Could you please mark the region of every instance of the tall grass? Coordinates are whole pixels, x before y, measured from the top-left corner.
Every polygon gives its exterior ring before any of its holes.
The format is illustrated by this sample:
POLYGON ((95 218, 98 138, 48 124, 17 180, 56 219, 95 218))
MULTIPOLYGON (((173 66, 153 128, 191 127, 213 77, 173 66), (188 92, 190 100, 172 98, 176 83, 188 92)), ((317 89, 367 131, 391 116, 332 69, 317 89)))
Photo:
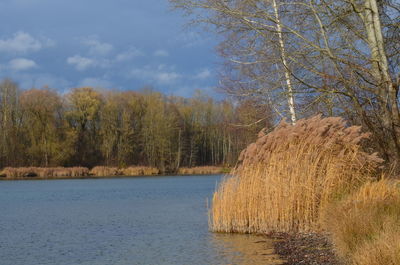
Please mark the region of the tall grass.
POLYGON ((378 182, 368 183, 361 187, 358 191, 339 202, 333 204, 326 210, 324 226, 330 232, 338 254, 347 264, 362 265, 396 265, 400 264, 400 195, 399 182, 395 181, 382 180, 378 182))
POLYGON ((368 137, 359 127, 347 127, 343 119, 339 118, 323 118, 317 116, 310 119, 299 120, 295 126, 282 122, 276 129, 267 135, 261 134, 258 140, 242 152, 238 166, 231 177, 227 177, 221 182, 213 196, 213 203, 210 212, 210 225, 212 230, 222 232, 265 233, 273 231, 290 232, 304 232, 320 229, 321 213, 328 205, 330 201, 344 196, 357 188, 367 181, 382 161, 376 154, 369 154, 362 151, 360 145, 361 140, 368 137))

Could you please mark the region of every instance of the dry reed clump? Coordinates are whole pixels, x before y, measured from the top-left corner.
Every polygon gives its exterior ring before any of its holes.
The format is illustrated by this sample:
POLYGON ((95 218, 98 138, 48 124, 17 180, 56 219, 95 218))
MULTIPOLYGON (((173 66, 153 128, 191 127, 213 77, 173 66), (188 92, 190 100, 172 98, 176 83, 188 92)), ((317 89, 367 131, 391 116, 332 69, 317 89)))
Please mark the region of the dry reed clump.
POLYGON ((134 166, 123 169, 119 169, 115 167, 96 166, 91 170, 84 167, 56 167, 52 168, 30 167, 23 167, 15 168, 9 167, 5 168, 0 172, 0 176, 10 179, 17 179, 30 178, 72 178, 85 177, 91 175, 101 177, 114 176, 118 176, 122 175, 127 176, 157 175, 158 175, 160 171, 156 168, 141 166, 134 166))
POLYGON ((227 177, 222 181, 214 194, 212 208, 210 212, 210 225, 212 230, 222 232, 266 233, 274 231, 283 232, 304 232, 320 229, 320 213, 333 199, 344 196, 367 181, 382 161, 376 154, 369 154, 362 151, 360 145, 361 140, 369 136, 362 132, 360 127, 346 127, 345 121, 341 118, 323 118, 317 116, 312 118, 300 120, 293 126, 283 122, 275 130, 268 134, 260 133, 258 140, 246 148, 240 156, 238 166, 233 172, 233 177, 227 177))
POLYGON ((181 168, 178 169, 178 174, 183 175, 192 175, 211 174, 220 174, 224 173, 225 169, 223 167, 211 166, 200 166, 198 167, 193 167, 189 168, 185 167, 181 168))
POLYGON ((326 211, 324 215, 324 225, 330 233, 338 254, 347 264, 358 265, 396 265, 400 264, 400 195, 399 182, 384 180, 368 183, 362 186, 358 191, 339 202, 333 203, 326 211))
POLYGON ((98 177, 117 176, 122 175, 122 170, 119 169, 115 167, 97 166, 90 170, 90 175, 93 175, 98 177))
POLYGON ((160 173, 159 169, 151 167, 139 166, 133 166, 126 168, 122 169, 122 172, 124 176, 142 176, 153 175, 157 175, 160 173))
POLYGON ((8 178, 17 178, 15 179, 22 178, 34 177, 43 178, 54 178, 75 177, 81 177, 89 175, 89 169, 82 167, 73 167, 69 168, 61 167, 48 168, 32 167, 24 167, 16 168, 6 167, 0 174, 0 175, 4 175, 8 178))

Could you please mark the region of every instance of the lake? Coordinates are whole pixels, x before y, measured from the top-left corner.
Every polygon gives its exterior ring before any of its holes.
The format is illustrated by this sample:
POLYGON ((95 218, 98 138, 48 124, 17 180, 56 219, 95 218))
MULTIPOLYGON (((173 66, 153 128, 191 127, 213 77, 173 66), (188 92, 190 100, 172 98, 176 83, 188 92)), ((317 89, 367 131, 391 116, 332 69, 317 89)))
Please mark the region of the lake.
POLYGON ((0 181, 0 265, 29 265, 33 264, 72 265, 119 265, 208 264, 212 265, 239 264, 243 265, 258 264, 279 264, 278 258, 273 253, 270 241, 263 236, 216 234, 208 231, 207 201, 211 199, 213 191, 220 176, 165 176, 161 177, 148 177, 101 179, 18 181, 0 181))

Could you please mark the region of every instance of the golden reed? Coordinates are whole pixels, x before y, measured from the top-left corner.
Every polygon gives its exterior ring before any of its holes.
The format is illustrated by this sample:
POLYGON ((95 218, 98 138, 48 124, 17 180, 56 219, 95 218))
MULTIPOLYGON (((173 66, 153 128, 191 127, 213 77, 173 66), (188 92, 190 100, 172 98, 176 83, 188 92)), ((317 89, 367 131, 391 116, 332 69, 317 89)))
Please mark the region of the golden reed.
POLYGON ((361 140, 367 138, 368 134, 362 133, 360 127, 347 127, 345 121, 341 118, 323 118, 317 116, 312 118, 300 120, 294 126, 283 122, 273 131, 267 134, 260 133, 258 140, 249 146, 242 152, 236 169, 220 183, 213 197, 212 206, 210 210, 210 229, 219 232, 264 233, 275 231, 282 232, 301 232, 314 231, 320 228, 320 218, 322 209, 326 208, 331 200, 345 195, 358 188, 369 179, 382 161, 376 154, 369 154, 362 151, 360 145, 361 140))

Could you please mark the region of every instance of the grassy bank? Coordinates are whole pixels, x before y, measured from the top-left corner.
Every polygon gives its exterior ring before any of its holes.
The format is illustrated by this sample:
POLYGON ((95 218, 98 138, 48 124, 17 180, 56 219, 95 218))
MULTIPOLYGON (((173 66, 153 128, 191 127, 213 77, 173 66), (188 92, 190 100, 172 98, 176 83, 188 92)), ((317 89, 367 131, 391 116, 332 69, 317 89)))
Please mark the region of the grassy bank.
MULTIPOLYGON (((80 178, 86 178, 117 177, 142 176, 152 176, 161 174, 160 170, 154 167, 138 166, 132 166, 124 168, 97 166, 90 170, 85 167, 54 167, 50 168, 34 167, 22 167, 16 168, 8 167, 0 171, 0 179, 8 180, 29 179, 57 179, 80 178)), ((178 169, 178 174, 183 175, 188 175, 193 174, 197 175, 208 174, 219 174, 226 173, 226 169, 222 167, 210 166, 203 167, 183 168, 178 169)))
POLYGON ((48 178, 55 178, 53 179, 62 178, 78 178, 85 177, 89 176, 89 169, 84 167, 55 167, 51 168, 31 167, 23 167, 15 168, 7 167, 0 172, 0 176, 5 179, 30 179, 37 178, 41 179, 48 178))
POLYGON ((221 182, 214 195, 212 207, 210 211, 210 226, 212 230, 220 232, 259 233, 286 233, 290 234, 325 233, 333 244, 335 252, 344 264, 373 265, 400 264, 400 198, 397 182, 385 180, 379 181, 382 177, 378 167, 384 161, 376 155, 363 151, 361 141, 369 136, 358 127, 347 127, 342 118, 325 118, 315 117, 307 120, 301 120, 294 126, 283 123, 272 132, 266 135, 262 134, 258 140, 247 148, 242 154, 232 177, 227 177, 221 182))
POLYGON ((364 184, 359 190, 340 201, 331 204, 327 210, 324 223, 324 227, 330 232, 332 240, 339 256, 345 263, 357 265, 400 265, 400 182, 393 180, 382 180, 377 182, 372 182, 364 184))

